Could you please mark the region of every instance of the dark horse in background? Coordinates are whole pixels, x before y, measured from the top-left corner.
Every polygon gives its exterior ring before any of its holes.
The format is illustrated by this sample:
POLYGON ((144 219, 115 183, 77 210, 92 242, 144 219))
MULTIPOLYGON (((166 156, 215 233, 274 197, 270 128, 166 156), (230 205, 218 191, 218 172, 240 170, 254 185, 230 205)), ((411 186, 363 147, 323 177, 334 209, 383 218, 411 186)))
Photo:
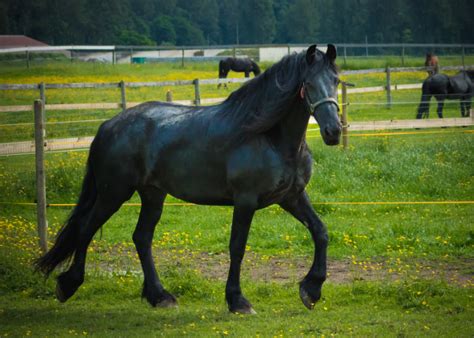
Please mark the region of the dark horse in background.
POLYGON ((311 310, 320 297, 322 285, 326 278, 326 251, 328 240, 326 227, 314 211, 305 188, 310 179, 312 168, 312 158, 306 142, 306 132, 309 119, 312 114, 319 124, 322 137, 327 145, 338 145, 342 128, 338 114, 337 92, 338 78, 335 64, 336 48, 330 44, 325 55, 313 45, 304 52, 288 56, 272 66, 263 74, 251 80, 230 95, 222 104, 205 107, 195 107, 159 102, 148 102, 126 110, 101 125, 90 149, 86 172, 78 202, 57 237, 51 250, 36 261, 36 268, 48 275, 61 263, 72 262, 57 278, 56 296, 62 303, 70 298, 84 281, 86 251, 94 235, 111 216, 137 191, 141 199, 141 210, 133 238, 144 273, 143 295, 151 305, 167 307, 177 305, 177 299, 164 288, 156 272, 152 254, 152 243, 155 227, 161 216, 166 194, 197 204, 234 206, 230 242, 230 266, 225 293, 229 310, 236 313, 254 313, 251 304, 243 295, 240 285, 240 271, 250 227, 255 211, 276 203, 307 227, 315 244, 314 260, 309 272, 300 283, 300 296, 305 306, 311 310))
MULTIPOLYGON (((248 78, 253 71, 254 76, 258 76, 261 72, 260 68, 255 62, 248 58, 229 57, 219 61, 219 78, 222 79, 227 78, 229 71, 241 72, 245 72, 245 77, 248 78)), ((218 88, 219 88, 221 84, 218 84, 218 88)), ((224 85, 226 88, 227 86, 225 83, 224 85)))
POLYGON ((469 116, 471 107, 471 99, 473 95, 474 71, 470 70, 471 71, 462 71, 452 77, 444 74, 436 74, 429 77, 423 82, 422 89, 422 95, 416 118, 419 119, 424 118, 428 118, 429 114, 429 106, 432 95, 434 96, 438 102, 437 112, 439 118, 444 117, 442 113, 445 99, 460 100, 461 117, 465 117, 469 116))

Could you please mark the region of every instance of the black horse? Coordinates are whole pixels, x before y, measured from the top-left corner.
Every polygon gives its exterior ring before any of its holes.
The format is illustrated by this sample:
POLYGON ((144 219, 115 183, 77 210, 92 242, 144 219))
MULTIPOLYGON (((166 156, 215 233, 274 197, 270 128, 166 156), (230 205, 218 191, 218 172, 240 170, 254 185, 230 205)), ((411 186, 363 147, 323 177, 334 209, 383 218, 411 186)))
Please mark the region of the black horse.
MULTIPOLYGON (((230 70, 237 72, 244 72, 247 79, 253 71, 254 76, 258 76, 261 72, 260 68, 255 62, 248 58, 239 58, 229 57, 224 59, 219 62, 219 78, 226 78, 230 70)), ((220 87, 220 84, 217 86, 220 87)), ((226 84, 223 85, 226 87, 226 84)))
POLYGON ((230 242, 230 266, 226 288, 226 299, 230 311, 238 313, 254 313, 250 303, 242 294, 240 286, 240 270, 251 222, 255 212, 272 204, 278 204, 300 221, 309 229, 315 244, 314 261, 309 272, 300 283, 300 296, 305 306, 311 309, 320 297, 322 284, 326 278, 326 250, 328 239, 326 227, 314 211, 305 189, 311 175, 312 160, 305 138, 309 118, 312 114, 319 124, 323 141, 329 145, 339 144, 341 128, 338 112, 337 93, 338 77, 335 65, 336 49, 330 44, 325 55, 313 45, 305 52, 288 56, 268 69, 264 74, 251 80, 229 96, 222 104, 206 107, 193 107, 160 102, 148 102, 126 110, 102 124, 91 146, 81 193, 77 204, 56 239, 54 246, 36 262, 36 268, 48 275, 60 264, 73 257, 72 264, 57 279, 56 296, 62 303, 71 297, 83 282, 87 247, 98 229, 138 190, 142 203, 139 219, 133 237, 144 273, 143 295, 152 306, 175 306, 177 301, 174 296, 165 290, 155 270, 151 248, 155 226, 160 219, 166 194, 170 194, 185 201, 209 205, 230 205, 234 207, 230 242))
POLYGON ((416 118, 420 119, 424 117, 428 119, 429 113, 429 105, 432 95, 437 99, 438 103, 437 113, 439 118, 443 117, 442 111, 443 109, 445 99, 460 99, 460 104, 461 116, 465 117, 469 116, 471 107, 471 100, 473 93, 474 71, 462 71, 452 77, 444 74, 435 74, 429 77, 423 82, 422 89, 422 95, 416 118))

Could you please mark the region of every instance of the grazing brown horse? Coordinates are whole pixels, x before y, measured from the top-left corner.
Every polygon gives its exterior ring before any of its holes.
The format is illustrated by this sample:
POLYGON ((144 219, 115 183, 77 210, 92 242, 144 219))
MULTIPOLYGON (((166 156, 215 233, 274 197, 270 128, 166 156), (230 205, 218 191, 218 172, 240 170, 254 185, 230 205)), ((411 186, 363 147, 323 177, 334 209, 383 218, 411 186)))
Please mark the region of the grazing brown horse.
POLYGON ((425 62, 425 66, 430 77, 431 76, 439 73, 439 64, 438 57, 435 55, 431 53, 427 53, 426 56, 425 62))

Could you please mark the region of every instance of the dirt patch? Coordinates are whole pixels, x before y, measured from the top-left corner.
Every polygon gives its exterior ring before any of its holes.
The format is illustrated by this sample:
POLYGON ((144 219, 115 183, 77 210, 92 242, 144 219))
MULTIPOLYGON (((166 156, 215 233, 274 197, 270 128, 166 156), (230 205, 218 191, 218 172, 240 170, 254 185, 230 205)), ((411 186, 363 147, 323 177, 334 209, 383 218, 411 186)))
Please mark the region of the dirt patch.
MULTIPOLYGON (((379 258, 360 261, 353 257, 352 259, 328 260, 328 281, 335 284, 348 283, 358 280, 376 281, 395 280, 410 277, 415 277, 424 279, 443 280, 450 284, 467 287, 474 287, 474 276, 473 272, 474 260, 470 259, 461 259, 446 261, 415 261, 410 258, 405 261, 398 258, 392 260, 379 258)), ((284 257, 263 255, 250 251, 246 253, 242 267, 242 278, 248 278, 255 281, 285 283, 292 282, 297 283, 305 276, 312 264, 312 257, 284 257)), ((158 271, 165 271, 169 269, 187 269, 192 270, 206 278, 215 280, 226 281, 229 263, 229 255, 222 253, 195 252, 187 250, 167 250, 154 248, 153 253, 158 271)), ((141 267, 133 245, 118 245, 105 249, 96 248, 92 250, 100 255, 92 255, 87 267, 97 271, 116 274, 129 272, 141 275, 141 267)))

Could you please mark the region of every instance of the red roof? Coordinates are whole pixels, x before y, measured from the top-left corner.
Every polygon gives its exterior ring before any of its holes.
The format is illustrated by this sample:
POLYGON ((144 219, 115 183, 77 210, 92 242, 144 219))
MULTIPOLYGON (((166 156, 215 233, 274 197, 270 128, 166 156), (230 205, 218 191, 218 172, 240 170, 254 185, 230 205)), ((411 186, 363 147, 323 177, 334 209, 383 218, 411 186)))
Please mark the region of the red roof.
POLYGON ((47 44, 23 35, 0 35, 0 48, 5 48, 24 47, 28 46, 29 47, 41 47, 48 46, 47 44))

